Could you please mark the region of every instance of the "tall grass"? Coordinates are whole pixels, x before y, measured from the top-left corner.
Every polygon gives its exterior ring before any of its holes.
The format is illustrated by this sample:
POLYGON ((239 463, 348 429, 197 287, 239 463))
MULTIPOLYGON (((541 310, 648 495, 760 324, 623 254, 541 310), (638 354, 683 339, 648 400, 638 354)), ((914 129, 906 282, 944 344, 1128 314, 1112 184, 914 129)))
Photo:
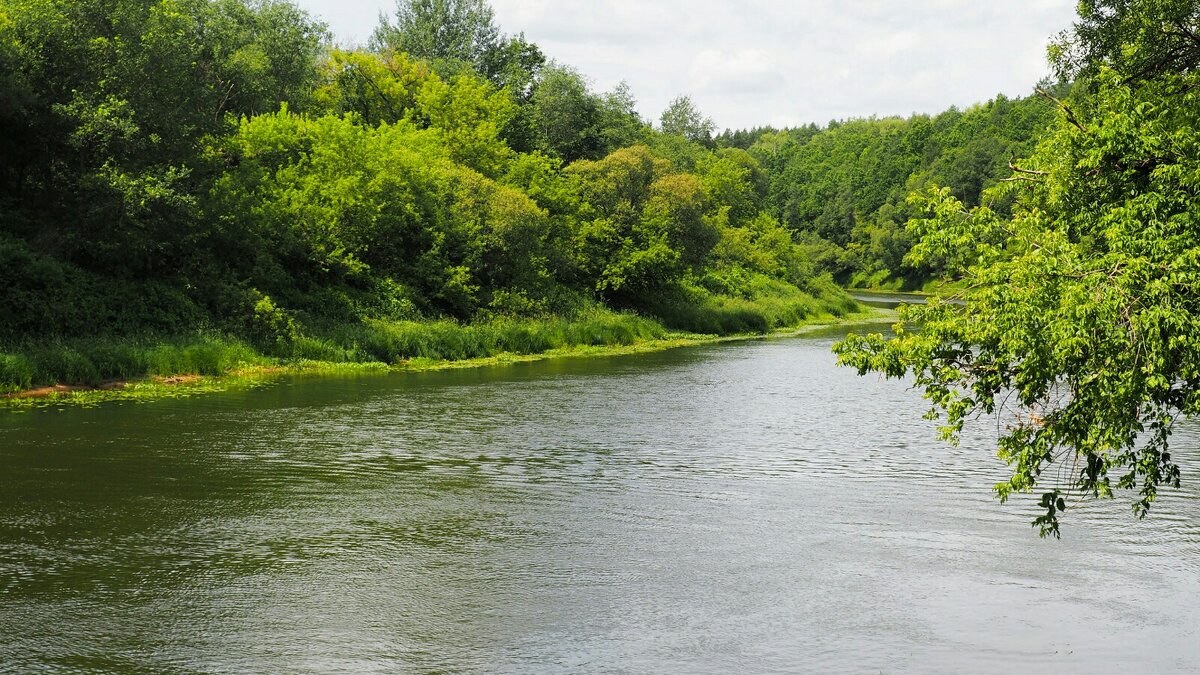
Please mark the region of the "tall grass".
POLYGON ((265 356, 241 340, 213 334, 161 340, 116 338, 60 340, 0 347, 0 394, 46 385, 61 384, 97 386, 107 381, 182 374, 219 375, 240 367, 273 364, 297 359, 336 362, 382 362, 393 364, 414 358, 457 360, 494 356, 502 353, 531 354, 584 345, 625 345, 665 337, 668 331, 658 322, 638 316, 596 309, 572 318, 512 319, 503 318, 477 324, 461 324, 450 321, 416 322, 392 322, 373 320, 339 326, 320 337, 304 336, 272 349, 273 357, 265 356))
POLYGON ((449 321, 419 322, 408 321, 392 322, 368 320, 360 324, 340 326, 323 339, 297 340, 295 357, 337 361, 364 361, 371 360, 394 363, 414 358, 457 360, 494 356, 502 353, 533 354, 557 349, 588 345, 627 345, 642 341, 663 338, 667 332, 658 322, 635 315, 593 310, 571 319, 555 317, 532 319, 503 318, 476 324, 461 324, 449 321))
POLYGON ((201 334, 187 338, 165 339, 138 339, 104 338, 47 341, 35 343, 28 342, 0 349, 0 392, 11 392, 42 385, 63 384, 96 386, 108 381, 159 375, 164 376, 189 374, 202 375, 218 375, 238 367, 263 364, 270 361, 243 342, 222 336, 201 334))
POLYGON ((330 327, 321 335, 297 335, 292 339, 271 344, 269 357, 242 340, 212 333, 169 339, 133 338, 102 338, 27 342, 0 347, 0 394, 52 384, 98 385, 107 381, 182 374, 219 375, 240 367, 304 360, 335 362, 381 362, 393 364, 411 359, 458 360, 496 356, 503 353, 530 354, 582 346, 625 345, 667 337, 669 328, 704 334, 762 333, 795 324, 817 315, 841 316, 855 309, 855 302, 834 286, 804 290, 765 278, 755 280, 748 297, 717 295, 698 287, 681 289, 677 295, 666 296, 650 309, 660 320, 593 307, 572 317, 499 318, 477 323, 366 320, 330 327))
POLYGON ((815 280, 804 290, 790 284, 759 275, 754 278, 743 295, 735 296, 713 293, 700 286, 684 286, 674 294, 664 296, 652 305, 651 311, 671 328, 698 333, 724 335, 743 333, 765 333, 773 330, 797 325, 806 320, 819 316, 841 317, 854 311, 857 305, 845 292, 830 281, 815 280))

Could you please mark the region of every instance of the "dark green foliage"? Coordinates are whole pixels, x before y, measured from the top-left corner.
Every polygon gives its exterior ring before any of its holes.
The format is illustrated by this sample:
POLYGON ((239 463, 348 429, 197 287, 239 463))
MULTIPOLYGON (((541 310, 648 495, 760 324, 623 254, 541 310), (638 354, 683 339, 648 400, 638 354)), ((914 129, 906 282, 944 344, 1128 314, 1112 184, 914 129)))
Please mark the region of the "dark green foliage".
POLYGON ((718 148, 734 148, 747 150, 765 135, 776 133, 780 131, 770 126, 756 127, 747 130, 741 129, 736 130, 726 129, 712 140, 718 148))
POLYGON ((287 3, 194 0, 126 1, 4 0, 0 5, 0 52, 10 74, 2 100, 14 102, 1 111, 0 207, 12 209, 4 227, 25 239, 37 251, 92 271, 141 281, 176 274, 204 229, 194 193, 202 177, 194 155, 202 137, 224 130, 226 114, 251 114, 273 110, 284 100, 298 109, 307 104, 316 78, 316 58, 325 38, 324 28, 287 3))
POLYGON ((1084 0, 1078 5, 1079 19, 1072 30, 1062 32, 1050 51, 1057 72, 1064 79, 1091 79, 1105 67, 1111 67, 1129 82, 1140 82, 1170 73, 1181 74, 1194 72, 1200 65, 1200 6, 1193 0, 1084 0))
POLYGON ((0 344, 31 335, 45 336, 111 333, 169 332, 181 326, 194 326, 202 322, 204 312, 179 287, 158 281, 147 281, 135 286, 121 280, 99 275, 46 255, 36 253, 22 240, 6 236, 0 231, 0 316, 0 344))
POLYGON ((528 108, 528 116, 535 147, 568 163, 581 159, 596 160, 615 150, 644 141, 647 131, 635 108, 636 103, 624 82, 611 92, 600 95, 592 92, 583 76, 574 69, 555 63, 542 71, 533 89, 528 108))

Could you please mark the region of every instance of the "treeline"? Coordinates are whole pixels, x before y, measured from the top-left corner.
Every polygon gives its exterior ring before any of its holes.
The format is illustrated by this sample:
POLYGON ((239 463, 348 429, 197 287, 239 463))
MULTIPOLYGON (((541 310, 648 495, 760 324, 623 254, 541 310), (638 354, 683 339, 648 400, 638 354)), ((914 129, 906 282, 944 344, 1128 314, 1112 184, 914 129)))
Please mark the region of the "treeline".
MULTIPOLYGON (((904 226, 918 214, 907 202, 908 196, 934 185, 945 186, 968 207, 980 205, 983 191, 1011 175, 1010 160, 1030 154, 1055 119, 1055 103, 1041 95, 1011 99, 1002 96, 964 111, 953 108, 935 116, 917 115, 907 118, 860 119, 782 130, 763 128, 725 132, 713 139, 716 146, 746 149, 770 176, 765 210, 787 227, 809 251, 817 269, 831 273, 842 284, 864 287, 892 286, 916 289, 941 276, 945 268, 935 260, 912 266, 904 260, 913 243, 904 226)), ((992 204, 1002 212, 1008 204, 992 204)))
MULTIPOLYGON (((1004 99, 931 117, 856 120, 786 130, 760 129, 713 135, 714 126, 685 95, 674 99, 655 127, 641 118, 627 86, 597 93, 575 69, 551 61, 525 36, 501 34, 484 0, 401 0, 362 49, 337 48, 322 22, 281 0, 0 0, 0 352, 19 355, 52 342, 60 355, 83 337, 145 344, 203 333, 206 340, 246 342, 263 354, 347 360, 378 358, 367 346, 387 325, 447 321, 461 326, 548 320, 637 324, 633 332, 600 330, 588 342, 626 341, 646 332, 639 315, 664 328, 706 333, 762 332, 854 306, 836 284, 918 287, 941 272, 937 261, 907 266, 906 195, 933 183, 947 185, 969 206, 1008 169, 1009 157, 1026 155, 1054 112, 1042 98, 1004 99)), ((7 385, 64 377, 72 369, 0 360, 0 368, 21 371, 7 385)), ((391 360, 438 351, 428 343, 388 352, 391 360)), ((91 379, 141 367, 83 367, 91 379)), ((514 346, 502 340, 482 349, 483 355, 514 346)))
MULTIPOLYGON (((635 315, 610 317, 610 309, 653 317, 670 328, 706 333, 766 331, 818 313, 844 313, 854 304, 813 266, 805 248, 765 209, 770 185, 759 162, 745 150, 708 148, 710 126, 683 97, 673 105, 675 130, 656 131, 638 117, 627 88, 596 94, 576 71, 553 63, 523 37, 501 35, 481 0, 404 0, 375 33, 369 49, 335 49, 323 24, 287 2, 268 0, 0 0, 0 322, 8 387, 84 372, 90 380, 140 367, 133 355, 110 367, 38 365, 34 347, 52 341, 94 365, 102 360, 91 345, 77 348, 81 336, 146 343, 199 332, 247 342, 268 355, 378 359, 370 344, 413 322, 449 320, 463 326, 561 318, 600 325, 602 330, 562 329, 551 343, 627 341, 647 332, 635 315), (602 329, 614 320, 634 329, 602 329)), ((390 360, 439 351, 425 342, 387 351, 390 360)), ((513 346, 500 339, 471 352, 489 353, 513 346)))

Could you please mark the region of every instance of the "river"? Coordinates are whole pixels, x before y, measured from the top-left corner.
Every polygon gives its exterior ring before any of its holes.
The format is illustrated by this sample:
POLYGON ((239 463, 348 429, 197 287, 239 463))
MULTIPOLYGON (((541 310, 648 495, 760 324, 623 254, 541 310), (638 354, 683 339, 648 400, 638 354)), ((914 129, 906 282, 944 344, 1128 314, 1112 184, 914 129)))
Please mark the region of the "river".
POLYGON ((1005 472, 991 449, 996 429, 981 425, 955 449, 939 443, 922 399, 903 384, 836 368, 830 351, 837 329, 802 337, 706 346, 638 356, 548 361, 485 369, 381 376, 283 379, 258 389, 180 399, 0 414, 0 670, 275 672, 1196 672, 1200 651, 1200 426, 1185 424, 1174 439, 1186 485, 1165 492, 1146 521, 1134 520, 1126 499, 1082 505, 1067 512, 1062 541, 1037 538, 1031 499, 999 505, 989 489, 1005 472))

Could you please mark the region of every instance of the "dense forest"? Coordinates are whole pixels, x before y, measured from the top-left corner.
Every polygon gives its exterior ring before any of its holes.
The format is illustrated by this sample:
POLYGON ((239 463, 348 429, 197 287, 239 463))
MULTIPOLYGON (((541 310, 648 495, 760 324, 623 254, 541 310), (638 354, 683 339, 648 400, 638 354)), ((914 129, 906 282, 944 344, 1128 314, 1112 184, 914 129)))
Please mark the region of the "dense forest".
POLYGON ((679 96, 653 125, 640 117, 627 86, 597 93, 580 73, 551 59, 522 35, 503 35, 483 0, 402 0, 361 49, 336 47, 323 23, 287 2, 270 0, 0 0, 0 359, 0 388, 11 390, 59 381, 90 382, 155 372, 220 372, 239 362, 263 357, 392 362, 413 357, 458 358, 586 344, 627 343, 676 331, 710 334, 766 332, 821 314, 843 315, 855 306, 838 285, 921 287, 949 269, 933 255, 909 265, 908 193, 941 184, 968 207, 981 204, 983 191, 1010 173, 1011 158, 1029 154, 1056 112, 1047 97, 1005 99, 933 116, 852 120, 786 130, 760 129, 719 133, 687 96, 679 96))
POLYGON ((833 274, 839 282, 859 287, 902 287, 914 290, 942 277, 945 270, 936 259, 917 265, 904 262, 912 243, 905 225, 917 213, 907 204, 908 195, 934 185, 945 186, 967 206, 981 205, 983 191, 1011 174, 1010 160, 1028 155, 1054 120, 1055 105, 1045 97, 1034 94, 1021 99, 998 98, 963 111, 953 108, 936 116, 918 115, 905 119, 859 119, 781 131, 766 129, 724 133, 715 140, 719 146, 745 147, 769 176, 767 208, 805 246, 817 269, 833 274))

